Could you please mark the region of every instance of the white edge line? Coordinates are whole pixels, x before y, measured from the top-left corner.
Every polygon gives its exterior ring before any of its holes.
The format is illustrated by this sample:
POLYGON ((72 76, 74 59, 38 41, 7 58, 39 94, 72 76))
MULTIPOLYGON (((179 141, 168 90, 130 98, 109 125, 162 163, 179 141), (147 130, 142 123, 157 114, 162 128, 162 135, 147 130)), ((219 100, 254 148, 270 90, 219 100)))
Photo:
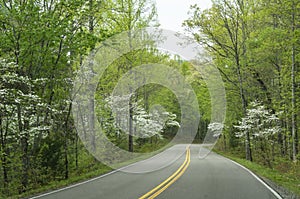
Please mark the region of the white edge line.
POLYGON ((260 178, 250 170, 244 166, 230 159, 223 156, 221 156, 227 159, 238 166, 242 168, 248 172, 256 179, 262 184, 274 195, 279 199, 283 199, 281 195, 273 189, 260 178))
MULTIPOLYGON (((140 162, 140 161, 133 163, 120 168, 112 171, 110 172, 88 180, 70 185, 66 187, 54 190, 43 194, 31 197, 28 199, 34 199, 39 198, 53 194, 59 192, 73 188, 81 185, 86 184, 88 183, 102 178, 122 170, 134 165, 140 162)), ((175 146, 175 145, 149 158, 150 159, 154 158, 154 157, 159 155, 167 151, 171 148, 175 146)), ((148 159, 144 160, 141 160, 141 162, 148 160, 148 159)), ((179 159, 182 155, 178 158, 179 159)))
POLYGON ((120 170, 118 169, 116 170, 114 170, 110 172, 99 176, 85 181, 81 182, 62 188, 52 191, 39 195, 29 198, 30 199, 34 199, 43 197, 49 195, 62 191, 69 189, 85 184, 96 180, 107 176, 117 172, 118 171, 120 170))

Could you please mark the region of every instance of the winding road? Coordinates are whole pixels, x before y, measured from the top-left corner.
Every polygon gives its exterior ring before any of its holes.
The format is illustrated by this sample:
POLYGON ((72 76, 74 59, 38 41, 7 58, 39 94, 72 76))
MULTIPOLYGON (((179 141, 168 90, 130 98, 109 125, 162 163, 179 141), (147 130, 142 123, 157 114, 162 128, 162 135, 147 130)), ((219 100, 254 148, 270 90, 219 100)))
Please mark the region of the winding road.
POLYGON ((157 155, 149 159, 134 164, 87 181, 58 190, 33 197, 32 199, 38 198, 43 199, 140 199, 147 198, 168 199, 264 199, 277 199, 281 198, 278 194, 251 172, 240 165, 230 160, 212 152, 204 159, 199 159, 199 153, 200 145, 182 145, 176 145, 157 155), (153 168, 161 168, 153 172, 153 168))

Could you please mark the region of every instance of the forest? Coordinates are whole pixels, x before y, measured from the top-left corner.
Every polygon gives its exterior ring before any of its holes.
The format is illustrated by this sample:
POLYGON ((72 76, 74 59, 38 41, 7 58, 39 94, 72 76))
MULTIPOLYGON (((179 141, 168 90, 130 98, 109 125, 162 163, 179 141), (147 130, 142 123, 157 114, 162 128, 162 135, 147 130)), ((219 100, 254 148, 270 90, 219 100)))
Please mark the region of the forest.
MULTIPOLYGON (((78 135, 72 113, 74 96, 72 91, 75 77, 89 55, 100 43, 113 36, 123 32, 150 27, 159 27, 155 1, 149 0, 4 0, 0 2, 0 169, 0 198, 17 198, 59 187, 108 172, 112 169, 97 160, 87 151, 78 135)), ((203 11, 198 5, 191 5, 188 18, 182 24, 186 34, 195 42, 204 47, 212 62, 222 76, 226 92, 226 117, 223 130, 215 147, 216 151, 252 162, 280 173, 284 181, 291 181, 293 186, 289 188, 299 194, 300 178, 299 128, 300 124, 300 74, 299 70, 300 58, 300 0, 212 0, 212 7, 203 11)), ((163 147, 173 138, 180 127, 181 110, 178 100, 170 90, 161 85, 150 84, 140 87, 131 98, 131 119, 139 123, 136 130, 148 135, 142 139, 126 134, 115 125, 122 122, 122 116, 113 118, 112 103, 122 103, 123 98, 111 99, 110 95, 120 78, 130 70, 144 63, 158 63, 167 65, 176 70, 190 83, 197 96, 201 117, 194 143, 201 143, 210 127, 211 107, 210 94, 203 78, 190 62, 177 55, 172 55, 161 51, 150 45, 146 48, 130 52, 116 60, 108 67, 99 81, 92 107, 107 137, 116 145, 125 150, 143 153, 154 151, 163 147), (156 113, 163 106, 165 113, 164 123, 161 123, 156 113)))

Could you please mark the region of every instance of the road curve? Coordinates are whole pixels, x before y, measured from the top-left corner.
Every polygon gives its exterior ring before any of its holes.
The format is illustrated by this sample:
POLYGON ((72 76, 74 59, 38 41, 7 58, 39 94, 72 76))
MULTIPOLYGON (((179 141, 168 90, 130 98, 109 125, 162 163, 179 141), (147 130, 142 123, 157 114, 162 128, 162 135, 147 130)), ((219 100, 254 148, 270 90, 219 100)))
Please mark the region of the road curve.
POLYGON ((178 198, 185 199, 277 199, 281 198, 277 193, 258 179, 253 173, 230 160, 215 153, 211 153, 204 159, 199 159, 199 146, 193 145, 191 147, 191 164, 183 176, 169 188, 156 198, 161 199, 178 198))
MULTIPOLYGON (((270 189, 244 168, 228 159, 214 153, 210 153, 205 159, 199 159, 199 151, 200 145, 190 145, 190 161, 188 167, 183 171, 181 176, 165 190, 156 196, 157 199, 207 199, 277 199, 281 197, 276 195, 277 193, 270 189)), ((185 151, 187 145, 176 145, 161 154, 146 160, 125 168, 121 171, 115 171, 103 176, 93 179, 89 181, 59 190, 40 195, 32 198, 49 199, 133 199, 137 199, 152 190, 175 173, 182 166, 186 159, 185 151), (168 160, 170 156, 175 158, 168 167, 163 167, 159 170, 145 173, 127 173, 123 171, 139 170, 149 171, 155 165, 162 165, 162 161, 168 160)))

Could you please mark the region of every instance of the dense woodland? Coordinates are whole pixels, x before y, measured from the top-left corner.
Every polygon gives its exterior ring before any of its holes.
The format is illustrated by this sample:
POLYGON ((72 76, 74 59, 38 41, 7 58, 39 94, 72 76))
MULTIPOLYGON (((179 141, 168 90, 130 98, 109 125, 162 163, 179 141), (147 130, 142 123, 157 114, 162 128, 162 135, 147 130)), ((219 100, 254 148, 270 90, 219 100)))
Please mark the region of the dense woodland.
MULTIPOLYGON (((106 39, 124 31, 159 26, 154 2, 149 0, 12 0, 0 2, 0 174, 0 199, 30 192, 44 186, 97 170, 109 170, 106 166, 98 162, 86 150, 78 137, 72 116, 73 82, 78 70, 90 52, 106 39)), ((245 159, 276 169, 278 165, 297 169, 300 161, 298 132, 300 120, 299 82, 300 74, 298 70, 300 61, 300 2, 296 0, 213 0, 212 8, 203 11, 196 5, 190 7, 190 18, 183 22, 187 34, 206 49, 213 63, 221 73, 226 89, 227 108, 225 125, 217 145, 217 149, 229 152, 245 159)), ((137 138, 123 133, 117 127, 111 111, 109 95, 117 83, 119 78, 129 70, 144 63, 161 63, 177 69, 191 84, 198 98, 200 111, 202 115, 195 142, 199 144, 203 139, 210 122, 210 96, 204 80, 191 63, 159 51, 153 46, 148 48, 131 52, 112 63, 100 80, 95 97, 95 111, 98 119, 110 140, 121 148, 131 151, 144 152, 156 150, 166 144, 174 135, 180 126, 180 107, 175 95, 165 87, 151 84, 139 88, 132 99, 132 118, 140 123, 140 129, 152 136, 145 138, 137 138), (150 112, 155 115, 151 107, 157 104, 163 106, 167 113, 166 125, 159 123, 159 119, 149 119, 150 112), (143 123, 146 119, 148 126, 143 123)), ((295 169, 294 174, 300 178, 300 172, 295 169)))
POLYGON ((223 75, 226 84, 228 105, 225 131, 223 132, 224 147, 236 147, 242 141, 245 147, 245 157, 251 161, 255 158, 261 159, 271 167, 276 155, 296 161, 299 157, 298 133, 299 97, 299 75, 298 71, 299 61, 299 29, 300 5, 299 1, 238 0, 234 1, 221 0, 215 1, 211 9, 202 11, 196 5, 191 7, 191 17, 184 22, 187 31, 191 33, 198 42, 204 45, 211 54, 215 65, 223 75))

